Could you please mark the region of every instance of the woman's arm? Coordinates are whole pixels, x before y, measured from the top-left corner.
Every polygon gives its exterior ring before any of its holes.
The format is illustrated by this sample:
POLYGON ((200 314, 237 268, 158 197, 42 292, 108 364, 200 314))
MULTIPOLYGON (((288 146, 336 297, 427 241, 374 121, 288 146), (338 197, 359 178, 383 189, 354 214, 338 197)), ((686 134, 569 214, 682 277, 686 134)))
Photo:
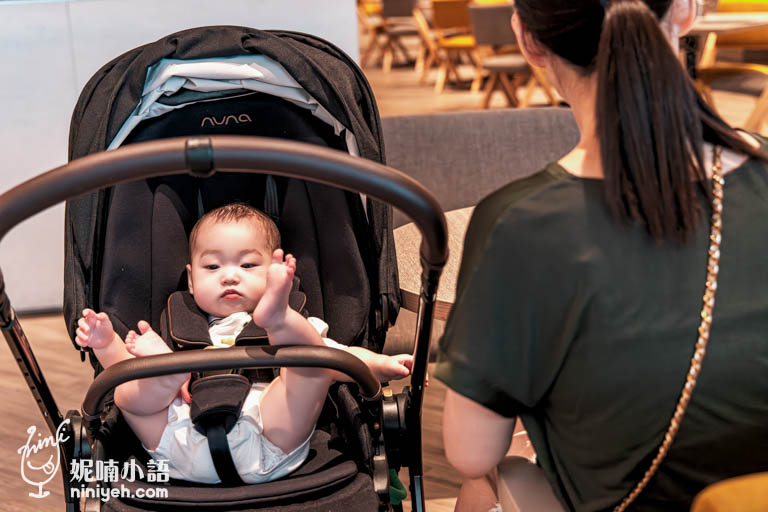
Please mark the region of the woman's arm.
POLYGON ((457 393, 449 388, 446 392, 443 419, 443 438, 447 459, 464 478, 479 478, 488 474, 504 457, 511 443, 515 425, 515 419, 502 416, 466 397, 457 393))

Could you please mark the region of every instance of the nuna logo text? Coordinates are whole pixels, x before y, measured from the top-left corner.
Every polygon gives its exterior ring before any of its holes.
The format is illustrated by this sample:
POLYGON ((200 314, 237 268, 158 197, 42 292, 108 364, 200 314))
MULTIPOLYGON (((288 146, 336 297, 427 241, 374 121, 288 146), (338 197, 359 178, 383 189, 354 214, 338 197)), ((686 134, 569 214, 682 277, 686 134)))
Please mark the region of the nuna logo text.
POLYGON ((228 115, 222 116, 219 120, 217 117, 213 116, 204 117, 201 123, 201 128, 206 126, 206 123, 210 123, 210 126, 226 126, 232 123, 239 124, 252 122, 252 119, 246 114, 241 114, 239 115, 228 115))

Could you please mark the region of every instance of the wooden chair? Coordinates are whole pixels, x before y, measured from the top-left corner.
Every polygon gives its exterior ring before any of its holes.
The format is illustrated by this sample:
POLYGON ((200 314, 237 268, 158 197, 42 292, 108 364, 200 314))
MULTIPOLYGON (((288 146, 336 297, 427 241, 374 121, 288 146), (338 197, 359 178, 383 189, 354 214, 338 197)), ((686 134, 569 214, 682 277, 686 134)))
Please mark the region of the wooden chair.
MULTIPOLYGON (((383 22, 382 37, 383 35, 382 50, 382 69, 386 72, 390 71, 396 52, 400 53, 406 64, 412 60, 400 38, 419 37, 419 32, 411 16, 415 5, 415 0, 382 0, 381 9, 381 15, 383 22)), ((420 49, 418 58, 422 58, 423 53, 420 49)), ((421 65, 417 59, 417 70, 421 65)))
MULTIPOLYGON (((432 0, 432 25, 436 38, 436 46, 438 50, 439 60, 438 74, 435 85, 435 91, 441 93, 444 89, 446 82, 452 75, 457 82, 461 82, 461 78, 456 67, 459 63, 463 55, 469 56, 470 60, 475 61, 472 52, 475 48, 475 41, 471 33, 471 22, 469 16, 469 0, 432 0)), ((473 89, 479 88, 479 84, 473 84, 473 89)))
POLYGON ((373 53, 378 48, 379 38, 383 32, 383 23, 380 16, 381 8, 380 4, 373 4, 369 2, 358 2, 357 7, 357 13, 358 21, 367 40, 367 44, 361 55, 360 62, 361 67, 365 67, 373 53))
POLYGON ((525 107, 529 105, 533 91, 537 85, 541 86, 551 105, 556 104, 555 96, 542 70, 530 66, 517 49, 517 40, 509 22, 514 10, 513 5, 508 3, 496 3, 494 4, 478 4, 469 6, 470 18, 477 48, 475 53, 479 62, 476 68, 476 81, 481 81, 484 70, 489 72, 482 103, 483 108, 488 108, 494 91, 500 88, 505 95, 508 103, 512 107, 525 107), (528 84, 525 96, 520 102, 517 97, 517 90, 527 79, 528 84), (484 52, 486 57, 480 57, 484 52))
MULTIPOLYGON (((718 82, 731 77, 738 77, 748 80, 765 77, 768 79, 768 65, 739 62, 717 62, 717 49, 768 50, 768 29, 762 28, 717 35, 712 32, 707 36, 701 56, 698 64, 697 77, 699 88, 707 101, 713 105, 711 89, 718 82)), ((768 86, 763 86, 755 106, 744 124, 744 128, 751 131, 758 131, 768 114, 768 86)), ((720 0, 717 6, 717 12, 768 12, 768 1, 720 0)))
MULTIPOLYGON (((395 56, 399 53, 405 63, 411 62, 411 57, 400 39, 407 37, 418 37, 419 33, 411 15, 416 0, 383 0, 378 4, 362 3, 358 4, 358 18, 368 38, 368 44, 361 57, 361 65, 366 66, 370 57, 377 51, 382 62, 382 69, 386 72, 390 72, 395 56)), ((417 62, 417 68, 421 64, 417 62)))

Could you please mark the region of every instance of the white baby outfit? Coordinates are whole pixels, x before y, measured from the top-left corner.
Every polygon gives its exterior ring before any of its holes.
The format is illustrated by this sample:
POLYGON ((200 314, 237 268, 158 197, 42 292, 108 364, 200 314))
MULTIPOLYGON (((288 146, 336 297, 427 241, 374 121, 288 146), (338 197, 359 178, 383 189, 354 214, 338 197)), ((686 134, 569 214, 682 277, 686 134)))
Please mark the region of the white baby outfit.
MULTIPOLYGON (((242 480, 246 483, 262 483, 278 479, 294 471, 303 463, 309 452, 309 438, 287 455, 264 436, 259 404, 260 397, 270 383, 254 383, 245 401, 240 417, 232 429, 226 436, 234 464, 242 480)), ((147 451, 154 460, 167 459, 170 478, 209 484, 220 482, 211 457, 207 438, 195 429, 190 417, 190 406, 178 396, 168 408, 168 421, 157 448, 147 451)), ((213 345, 217 347, 231 347, 237 336, 251 319, 249 313, 234 313, 224 319, 209 318, 209 332, 213 345)), ((309 317, 310 324, 318 331, 327 347, 344 348, 341 344, 327 338, 328 325, 318 318, 309 317)))

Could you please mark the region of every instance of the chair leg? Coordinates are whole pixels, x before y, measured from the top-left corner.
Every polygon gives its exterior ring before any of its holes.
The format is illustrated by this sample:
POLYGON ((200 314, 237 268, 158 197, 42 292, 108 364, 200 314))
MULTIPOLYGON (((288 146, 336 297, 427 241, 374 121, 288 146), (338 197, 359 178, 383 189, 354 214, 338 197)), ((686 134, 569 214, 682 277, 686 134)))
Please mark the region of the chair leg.
POLYGON ((444 59, 440 64, 435 85, 435 92, 439 94, 443 92, 445 85, 450 66, 450 65, 447 59, 444 59))
POLYGON ((711 67, 715 64, 717 52, 716 44, 717 40, 717 34, 711 31, 706 38, 704 46, 697 65, 698 68, 704 68, 711 67))
POLYGON ((452 74, 457 84, 460 84, 462 81, 461 77, 456 66, 460 63, 460 59, 461 55, 459 52, 450 52, 448 62, 449 60, 449 79, 451 74, 452 74))
POLYGON ((480 53, 480 50, 477 49, 470 52, 473 61, 475 69, 474 76, 470 89, 470 93, 476 93, 480 91, 482 84, 484 74, 484 70, 482 64, 483 59, 480 53))
POLYGON ((484 72, 484 68, 480 65, 476 65, 475 69, 474 76, 470 89, 470 93, 476 93, 480 91, 482 84, 484 72))
POLYGON ((417 74, 421 75, 423 70, 425 66, 426 60, 427 50, 423 43, 420 43, 418 54, 414 66, 414 70, 417 74))
POLYGON ((361 67, 367 67, 368 61, 377 45, 377 34, 371 34, 369 42, 364 51, 361 57, 360 64, 361 62, 361 67))
POLYGON ((492 95, 496 87, 498 78, 498 72, 491 72, 488 79, 486 86, 484 89, 484 95, 482 103, 482 109, 488 109, 489 107, 492 95))
POLYGON ((502 89, 506 96, 511 107, 517 107, 519 103, 516 96, 516 89, 519 84, 520 80, 520 76, 516 76, 513 78, 513 82, 510 82, 509 78, 506 73, 499 73, 499 80, 502 86, 502 89))
POLYGON ((531 102, 537 83, 536 77, 531 74, 527 84, 523 98, 519 105, 520 108, 527 108, 531 103, 531 102))
POLYGON ((388 40, 385 47, 383 51, 382 62, 382 70, 385 72, 390 72, 394 58, 394 50, 390 40, 388 40))
POLYGON ((427 56, 421 72, 421 75, 419 80, 419 84, 424 84, 427 78, 427 76, 432 67, 436 62, 436 58, 435 53, 429 52, 427 56))
POLYGON ((393 41, 395 46, 399 51, 404 59, 404 63, 410 63, 412 59, 408 51, 401 41, 399 37, 393 41))

